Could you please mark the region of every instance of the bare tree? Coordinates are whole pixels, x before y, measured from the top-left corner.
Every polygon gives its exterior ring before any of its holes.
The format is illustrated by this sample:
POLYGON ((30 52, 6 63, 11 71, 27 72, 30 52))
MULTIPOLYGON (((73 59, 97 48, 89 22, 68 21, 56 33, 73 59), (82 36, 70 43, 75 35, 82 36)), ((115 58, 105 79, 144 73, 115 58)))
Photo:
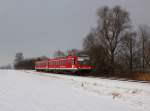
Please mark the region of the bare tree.
POLYGON ((148 69, 149 67, 150 69, 150 40, 149 40, 146 45, 145 54, 145 63, 148 69))
POLYGON ((23 60, 24 59, 23 54, 22 52, 18 52, 17 54, 16 52, 15 58, 15 62, 18 62, 23 60))
POLYGON ((86 37, 83 42, 83 45, 85 53, 86 53, 90 56, 91 60, 90 59, 91 65, 92 65, 96 66, 96 70, 95 74, 98 75, 104 76, 103 75, 104 73, 106 77, 106 72, 107 74, 109 69, 108 66, 109 68, 108 60, 107 56, 108 58, 108 56, 103 47, 99 42, 96 37, 96 31, 97 30, 93 29, 91 31, 86 37))
POLYGON ((120 40, 124 31, 128 28, 129 28, 129 21, 130 23, 129 15, 127 11, 118 6, 115 7, 111 9, 107 8, 109 7, 105 7, 98 9, 98 10, 97 14, 99 18, 98 19, 97 37, 97 38, 105 49, 105 50, 108 54, 110 59, 111 68, 111 72, 114 73, 114 69, 115 63, 114 64, 115 60, 114 62, 115 55, 117 51, 118 45, 120 42, 120 40))
POLYGON ((150 33, 149 34, 150 28, 147 26, 143 26, 145 25, 139 27, 140 33, 140 40, 142 48, 141 47, 142 51, 142 68, 144 72, 145 68, 145 65, 148 61, 147 57, 148 59, 149 57, 149 49, 150 51, 149 47, 150 33), (147 55, 146 53, 147 51, 147 55))
POLYGON ((23 53, 22 52, 18 52, 17 54, 16 52, 14 63, 14 68, 16 69, 20 69, 20 66, 17 64, 24 60, 23 53))
POLYGON ((97 46, 96 41, 96 31, 97 30, 93 29, 91 31, 86 37, 83 42, 83 48, 86 50, 91 49, 89 48, 96 47, 97 46))
POLYGON ((136 48, 136 40, 137 42, 136 38, 136 34, 137 36, 136 32, 126 32, 125 36, 122 38, 122 52, 124 52, 122 56, 125 56, 126 57, 125 61, 129 61, 126 63, 130 64, 128 65, 129 67, 131 73, 133 69, 133 61, 134 55, 136 48))

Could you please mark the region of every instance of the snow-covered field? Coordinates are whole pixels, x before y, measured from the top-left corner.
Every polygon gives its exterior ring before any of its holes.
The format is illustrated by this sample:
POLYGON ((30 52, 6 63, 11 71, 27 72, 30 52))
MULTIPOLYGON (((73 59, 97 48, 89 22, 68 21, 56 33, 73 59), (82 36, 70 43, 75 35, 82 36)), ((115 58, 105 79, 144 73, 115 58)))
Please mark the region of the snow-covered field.
POLYGON ((73 76, 66 75, 50 74, 32 71, 26 71, 4 70, 0 70, 0 111, 150 111, 150 84, 146 83, 141 83, 122 81, 93 78, 73 76))

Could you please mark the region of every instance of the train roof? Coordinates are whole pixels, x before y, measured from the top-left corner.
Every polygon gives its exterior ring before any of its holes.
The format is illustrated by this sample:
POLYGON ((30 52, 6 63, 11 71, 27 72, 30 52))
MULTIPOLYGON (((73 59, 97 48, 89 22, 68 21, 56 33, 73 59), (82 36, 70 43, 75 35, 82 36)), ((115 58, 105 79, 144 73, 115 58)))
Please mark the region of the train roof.
POLYGON ((69 56, 59 57, 53 58, 49 58, 46 60, 41 60, 36 62, 36 63, 40 63, 50 61, 60 60, 60 59, 73 58, 77 56, 67 55, 69 56))

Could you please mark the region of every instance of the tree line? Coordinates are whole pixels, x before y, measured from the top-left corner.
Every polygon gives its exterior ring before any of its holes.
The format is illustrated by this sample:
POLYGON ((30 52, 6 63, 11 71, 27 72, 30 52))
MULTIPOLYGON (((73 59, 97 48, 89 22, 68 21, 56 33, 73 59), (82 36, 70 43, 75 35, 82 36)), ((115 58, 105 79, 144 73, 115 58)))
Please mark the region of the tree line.
POLYGON ((16 52, 14 63, 14 68, 17 69, 23 69, 34 70, 35 68, 35 62, 38 61, 47 59, 47 57, 45 56, 40 57, 28 58, 24 58, 24 57, 22 52, 18 52, 17 54, 16 52))

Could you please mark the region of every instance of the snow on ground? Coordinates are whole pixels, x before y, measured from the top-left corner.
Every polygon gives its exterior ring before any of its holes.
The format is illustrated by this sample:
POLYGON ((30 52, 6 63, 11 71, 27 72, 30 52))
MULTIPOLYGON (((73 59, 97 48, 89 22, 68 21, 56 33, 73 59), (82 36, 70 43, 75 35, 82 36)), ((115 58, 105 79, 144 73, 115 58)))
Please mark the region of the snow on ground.
POLYGON ((95 78, 82 77, 66 75, 42 73, 43 72, 27 71, 4 70, 0 70, 0 111, 150 111, 150 84, 146 83, 140 83, 123 81, 111 80, 95 78))

